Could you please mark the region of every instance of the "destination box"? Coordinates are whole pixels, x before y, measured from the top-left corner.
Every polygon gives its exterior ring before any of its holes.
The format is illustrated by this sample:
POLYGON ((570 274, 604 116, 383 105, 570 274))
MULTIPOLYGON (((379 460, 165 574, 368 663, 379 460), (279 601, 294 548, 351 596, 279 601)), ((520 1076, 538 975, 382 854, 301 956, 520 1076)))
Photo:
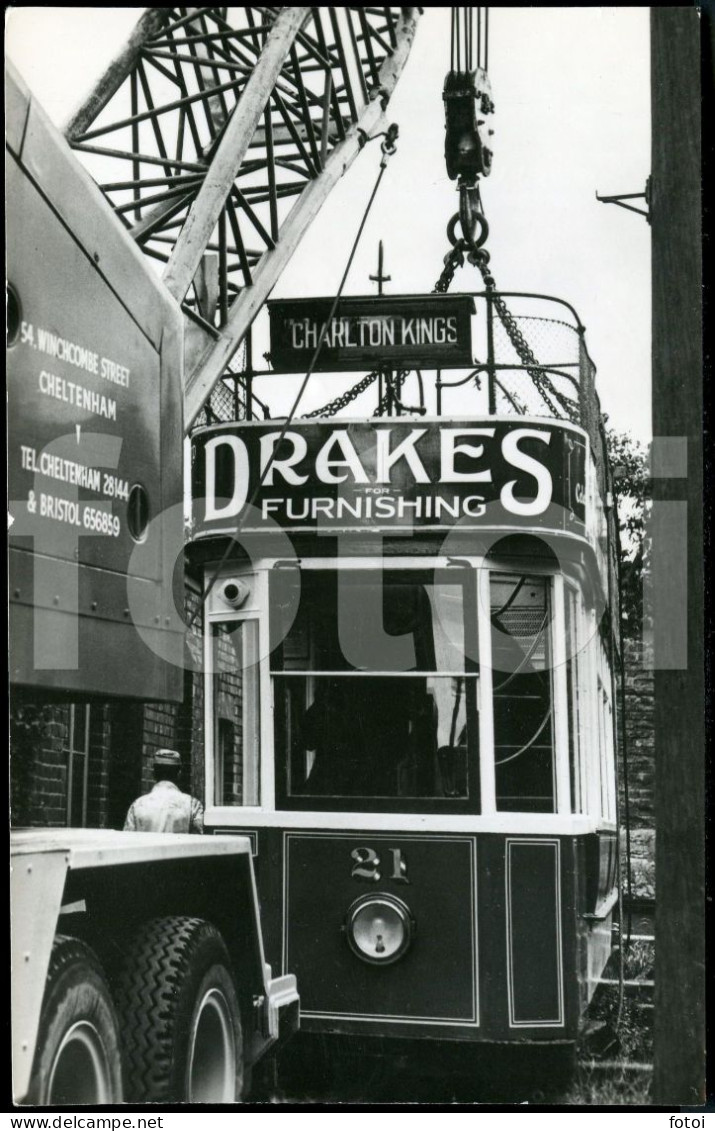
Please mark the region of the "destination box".
POLYGON ((474 311, 474 299, 468 295, 430 295, 342 297, 333 310, 334 298, 318 298, 269 301, 270 329, 270 362, 276 372, 303 372, 310 368, 317 371, 345 371, 381 368, 458 368, 472 366, 471 317, 474 311))

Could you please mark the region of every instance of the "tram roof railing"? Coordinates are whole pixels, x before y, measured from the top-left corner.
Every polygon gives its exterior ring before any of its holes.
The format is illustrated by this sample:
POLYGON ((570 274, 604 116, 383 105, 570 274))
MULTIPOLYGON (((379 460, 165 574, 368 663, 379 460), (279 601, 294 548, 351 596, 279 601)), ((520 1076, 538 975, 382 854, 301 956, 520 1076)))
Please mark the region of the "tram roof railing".
MULTIPOLYGON (((458 375, 437 371, 435 385, 437 415, 452 416, 450 389, 459 389, 459 416, 470 410, 483 411, 477 403, 488 381, 493 384, 492 411, 500 415, 517 414, 563 420, 578 424, 589 434, 595 459, 600 462, 602 419, 600 403, 595 388, 596 368, 586 346, 585 329, 573 307, 563 299, 535 292, 474 292, 477 312, 476 340, 486 345, 472 367, 458 375), (510 300, 508 323, 500 317, 497 299, 510 300), (473 404, 468 404, 465 395, 470 387, 477 395, 473 404)), ((270 377, 272 370, 252 370, 243 351, 217 386, 196 421, 196 426, 268 416, 266 405, 256 396, 253 378, 270 377)), ((354 405, 368 405, 372 391, 368 391, 354 405)), ((357 375, 336 374, 336 383, 342 378, 354 381, 357 375)))
MULTIPOLYGON (((476 342, 488 344, 483 358, 475 358, 474 367, 461 373, 437 371, 435 384, 437 416, 483 415, 486 383, 493 382, 490 403, 494 414, 558 419, 578 425, 587 433, 608 528, 608 553, 609 589, 614 603, 613 618, 618 623, 618 528, 611 471, 608 459, 605 420, 595 386, 596 368, 586 345, 585 329, 576 311, 567 301, 537 292, 475 292, 477 325, 476 342), (509 301, 508 321, 499 317, 495 301, 498 297, 509 301), (459 396, 458 414, 450 411, 450 389, 459 396), (465 396, 469 389, 477 395, 471 404, 465 396)), ((211 394, 194 427, 268 417, 267 407, 255 394, 253 378, 272 376, 272 369, 250 372, 246 360, 251 351, 245 349, 211 394)), ((356 415, 376 415, 369 399, 374 393, 372 386, 350 403, 350 416, 358 406, 364 410, 356 415)), ((335 375, 354 383, 359 373, 335 375)), ((420 391, 424 385, 422 373, 418 373, 420 391)))

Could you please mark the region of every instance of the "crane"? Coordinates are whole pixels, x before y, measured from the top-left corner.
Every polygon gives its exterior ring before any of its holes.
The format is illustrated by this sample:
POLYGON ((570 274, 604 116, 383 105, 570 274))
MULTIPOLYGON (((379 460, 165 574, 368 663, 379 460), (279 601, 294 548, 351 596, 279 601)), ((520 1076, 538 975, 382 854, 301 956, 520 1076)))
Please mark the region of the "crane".
POLYGON ((189 429, 223 377, 232 383, 239 412, 252 415, 251 394, 231 370, 231 362, 262 305, 335 184, 352 164, 367 139, 386 131, 385 108, 408 57, 420 15, 416 7, 250 7, 152 8, 146 10, 122 49, 66 125, 65 135, 144 254, 163 264, 163 282, 185 314, 185 426, 189 429))

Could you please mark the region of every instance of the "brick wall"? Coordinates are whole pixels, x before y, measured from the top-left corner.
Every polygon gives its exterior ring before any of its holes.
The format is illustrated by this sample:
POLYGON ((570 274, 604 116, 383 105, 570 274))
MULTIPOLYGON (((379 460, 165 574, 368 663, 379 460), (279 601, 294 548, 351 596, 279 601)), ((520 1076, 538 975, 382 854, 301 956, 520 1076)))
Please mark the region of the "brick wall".
MULTIPOLYGON (((187 667, 184 676, 184 695, 181 704, 163 703, 147 703, 143 709, 141 779, 137 793, 147 792, 153 784, 153 759, 155 751, 164 746, 180 751, 184 773, 182 787, 203 800, 205 792, 204 772, 203 720, 203 617, 198 615, 187 633, 186 653, 187 667)), ((185 611, 188 621, 200 603, 200 593, 190 584, 185 590, 185 611)))
POLYGON ((87 827, 106 827, 108 823, 108 811, 110 795, 110 753, 111 731, 111 707, 104 703, 96 703, 91 705, 90 716, 88 783, 87 798, 87 827))
POLYGON ((12 757, 11 764, 11 819, 14 826, 27 826, 64 824, 66 820, 66 756, 64 752, 68 733, 69 708, 67 704, 47 702, 28 693, 16 692, 11 702, 10 732, 12 757))
POLYGON ((649 656, 642 641, 626 639, 624 645, 626 720, 625 733, 627 738, 629 791, 631 828, 652 828, 654 819, 654 798, 655 772, 653 746, 654 742, 654 673, 645 666, 649 656))
MULTIPOLYGON (((30 689, 14 689, 11 699, 10 720, 11 770, 10 774, 11 822, 14 827, 49 826, 64 826, 67 822, 68 808, 68 757, 71 707, 82 714, 89 701, 44 695, 30 689)), ((91 702, 90 707, 90 723, 88 739, 87 803, 87 825, 101 826, 106 824, 109 789, 109 763, 110 743, 109 710, 105 704, 91 702)))
MULTIPOLYGON (((631 854, 631 878, 634 899, 653 899, 655 892, 655 845, 654 812, 655 769, 654 754, 654 674, 648 665, 650 658, 648 647, 640 640, 625 639, 624 644, 625 698, 626 712, 625 733, 627 741, 631 854)), ((626 817, 623 778, 621 773, 621 814, 624 821, 626 817)))
POLYGON ((144 706, 142 744, 141 779, 138 792, 143 793, 151 789, 154 780, 153 773, 153 759, 155 751, 163 747, 174 749, 178 748, 177 733, 178 705, 166 703, 149 703, 144 706))
MULTIPOLYGON (((27 688, 12 688, 10 716, 11 759, 11 819, 14 827, 63 826, 67 823, 68 801, 68 751, 71 705, 81 710, 90 703, 86 810, 87 826, 121 828, 130 802, 153 786, 153 756, 161 746, 179 749, 185 769, 183 787, 203 799, 204 793, 202 619, 199 615, 188 633, 187 656, 193 659, 184 676, 184 695, 182 703, 143 703, 118 699, 113 701, 82 700, 27 688)), ((192 612, 201 599, 195 588, 188 586, 186 592, 187 611, 192 612)))

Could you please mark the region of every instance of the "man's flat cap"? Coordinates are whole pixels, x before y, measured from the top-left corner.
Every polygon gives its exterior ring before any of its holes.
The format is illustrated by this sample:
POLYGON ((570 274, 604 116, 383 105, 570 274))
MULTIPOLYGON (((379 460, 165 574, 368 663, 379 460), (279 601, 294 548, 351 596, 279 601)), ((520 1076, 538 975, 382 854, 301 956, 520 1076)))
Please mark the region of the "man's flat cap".
POLYGON ((158 749, 154 756, 154 766, 172 766, 179 767, 181 764, 181 757, 178 751, 170 749, 158 749))

